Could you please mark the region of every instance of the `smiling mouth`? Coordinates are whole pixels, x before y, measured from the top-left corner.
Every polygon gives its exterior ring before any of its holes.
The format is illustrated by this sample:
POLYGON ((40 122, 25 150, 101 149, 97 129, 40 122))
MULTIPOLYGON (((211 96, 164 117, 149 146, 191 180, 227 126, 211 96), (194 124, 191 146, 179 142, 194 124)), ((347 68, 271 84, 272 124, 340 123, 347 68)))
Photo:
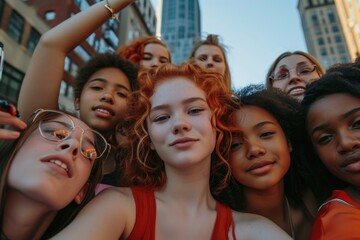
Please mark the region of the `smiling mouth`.
POLYGON ((62 168, 67 172, 69 171, 68 168, 68 166, 66 164, 59 160, 51 160, 48 162, 50 162, 62 168))
POLYGON ((305 90, 305 88, 301 87, 298 87, 294 88, 289 91, 288 92, 289 95, 299 95, 304 94, 305 90))

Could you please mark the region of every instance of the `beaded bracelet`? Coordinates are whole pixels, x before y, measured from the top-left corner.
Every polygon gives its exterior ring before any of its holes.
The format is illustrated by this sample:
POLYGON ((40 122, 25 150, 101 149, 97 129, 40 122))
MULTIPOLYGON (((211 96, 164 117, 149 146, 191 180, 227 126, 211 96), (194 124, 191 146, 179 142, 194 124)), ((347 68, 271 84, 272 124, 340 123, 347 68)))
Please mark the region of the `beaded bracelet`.
POLYGON ((108 1, 109 0, 106 0, 106 4, 103 6, 110 12, 111 16, 111 20, 112 19, 119 21, 118 17, 114 12, 114 11, 111 7, 108 1))

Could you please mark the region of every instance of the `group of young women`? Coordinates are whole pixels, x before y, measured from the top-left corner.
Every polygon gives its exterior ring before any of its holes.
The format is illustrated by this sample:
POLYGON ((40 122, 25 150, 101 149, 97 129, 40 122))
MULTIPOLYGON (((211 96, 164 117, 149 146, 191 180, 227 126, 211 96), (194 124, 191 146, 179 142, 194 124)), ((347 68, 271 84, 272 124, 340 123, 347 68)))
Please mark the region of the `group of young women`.
POLYGON ((96 56, 81 68, 75 81, 74 105, 79 114, 79 118, 58 109, 58 98, 65 56, 114 14, 135 0, 110 0, 100 2, 77 14, 45 33, 36 48, 21 89, 18 105, 23 121, 8 113, 0 112, 0 125, 11 125, 16 130, 0 129, 2 159, 0 163, 1 179, 1 202, 0 213, 1 239, 208 239, 340 239, 358 235, 360 196, 360 183, 357 177, 359 170, 360 150, 360 101, 359 90, 360 61, 334 66, 326 72, 313 56, 301 51, 287 52, 279 56, 271 66, 266 77, 266 86, 256 85, 240 90, 232 90, 229 66, 226 59, 226 50, 216 35, 209 34, 205 40, 196 42, 188 61, 178 66, 171 64, 171 56, 166 44, 156 37, 144 37, 118 49, 117 53, 103 53, 96 56))

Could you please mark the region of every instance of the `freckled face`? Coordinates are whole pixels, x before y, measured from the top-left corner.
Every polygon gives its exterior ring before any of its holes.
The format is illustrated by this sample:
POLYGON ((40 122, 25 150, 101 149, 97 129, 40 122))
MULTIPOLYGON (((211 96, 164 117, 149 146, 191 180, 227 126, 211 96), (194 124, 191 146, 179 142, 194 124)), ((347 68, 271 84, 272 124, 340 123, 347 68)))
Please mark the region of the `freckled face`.
POLYGON ((284 176, 288 170, 290 165, 290 150, 288 146, 287 140, 281 127, 275 118, 268 112, 261 108, 254 106, 245 106, 236 113, 235 120, 238 127, 242 129, 243 135, 234 138, 231 149, 230 162, 231 169, 234 176, 245 188, 259 190, 266 190, 281 183, 284 176))
POLYGON ((147 121, 148 129, 153 148, 164 162, 166 168, 183 168, 197 164, 202 164, 206 170, 210 168, 211 158, 211 154, 215 147, 216 135, 216 131, 211 122, 212 112, 207 102, 206 93, 198 87, 191 80, 184 77, 173 77, 175 78, 166 79, 159 83, 155 88, 154 95, 150 98, 151 106, 151 111, 147 121))

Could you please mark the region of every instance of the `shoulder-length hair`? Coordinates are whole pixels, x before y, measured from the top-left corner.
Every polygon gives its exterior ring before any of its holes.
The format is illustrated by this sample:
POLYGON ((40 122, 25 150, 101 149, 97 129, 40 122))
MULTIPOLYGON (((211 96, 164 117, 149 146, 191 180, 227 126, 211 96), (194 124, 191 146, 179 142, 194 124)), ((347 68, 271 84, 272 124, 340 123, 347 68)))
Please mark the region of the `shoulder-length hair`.
MULTIPOLYGON (((3 220, 7 195, 8 194, 7 181, 9 170, 13 160, 20 149, 34 131, 36 131, 41 120, 45 119, 50 119, 55 117, 54 113, 50 112, 38 115, 38 116, 34 122, 32 116, 27 122, 27 129, 23 131, 18 139, 14 140, 1 140, 0 145, 1 158, 0 165, 1 180, 0 185, 0 197, 1 201, 0 206, 0 227, 2 233, 3 220)), ((87 182, 88 186, 87 191, 83 200, 79 205, 73 201, 64 208, 59 210, 55 218, 43 236, 44 240, 53 236, 61 230, 71 222, 77 214, 93 197, 96 185, 100 181, 102 174, 102 161, 104 157, 100 158, 95 160, 89 178, 87 182)))
POLYGON ((189 63, 184 63, 179 66, 171 64, 164 64, 156 68, 149 69, 148 71, 141 72, 138 78, 140 89, 132 95, 127 122, 128 155, 124 160, 124 166, 125 170, 122 182, 126 185, 134 185, 147 186, 155 188, 160 188, 166 183, 166 175, 163 162, 155 151, 151 151, 150 146, 150 139, 146 123, 151 107, 150 99, 154 92, 155 87, 159 83, 175 77, 184 77, 192 81, 207 94, 207 102, 213 114, 211 121, 217 133, 216 141, 216 145, 211 158, 211 189, 215 192, 225 186, 229 178, 230 174, 229 165, 227 161, 227 157, 231 142, 232 121, 231 117, 234 111, 236 104, 226 87, 225 83, 221 81, 222 77, 220 73, 209 72, 189 63), (220 182, 213 179, 221 179, 220 182), (223 176, 218 178, 215 177, 221 175, 223 176))

